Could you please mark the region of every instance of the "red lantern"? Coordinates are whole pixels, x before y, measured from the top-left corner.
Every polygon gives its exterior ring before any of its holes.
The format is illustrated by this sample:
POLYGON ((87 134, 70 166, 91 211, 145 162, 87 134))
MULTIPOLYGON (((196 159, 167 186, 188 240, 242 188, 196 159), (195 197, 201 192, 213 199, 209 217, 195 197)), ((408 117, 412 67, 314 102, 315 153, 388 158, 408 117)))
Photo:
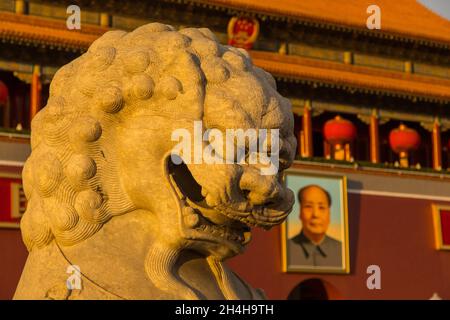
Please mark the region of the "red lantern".
POLYGON ((330 148, 332 158, 336 160, 342 160, 353 161, 352 159, 350 147, 349 143, 355 139, 356 135, 356 128, 353 123, 347 120, 343 119, 339 115, 332 119, 327 121, 324 126, 323 131, 324 136, 327 142, 331 145, 331 150, 330 148))
POLYGON ((3 106, 7 104, 9 96, 8 88, 0 79, 0 105, 4 105, 3 106))
POLYGON ((336 116, 335 118, 327 121, 324 126, 323 130, 324 136, 328 143, 332 145, 343 145, 347 143, 352 142, 356 137, 356 132, 357 134, 356 128, 353 123, 347 120, 340 117, 341 116, 336 116))
POLYGON ((399 127, 399 128, 391 130, 389 137, 389 142, 392 150, 397 153, 407 152, 415 150, 420 146, 421 140, 420 136, 415 129, 408 128, 402 124, 399 127))
POLYGON ((259 32, 259 24, 258 20, 253 18, 238 17, 234 17, 230 19, 228 26, 228 44, 237 47, 243 48, 247 50, 251 49, 258 36, 259 32))

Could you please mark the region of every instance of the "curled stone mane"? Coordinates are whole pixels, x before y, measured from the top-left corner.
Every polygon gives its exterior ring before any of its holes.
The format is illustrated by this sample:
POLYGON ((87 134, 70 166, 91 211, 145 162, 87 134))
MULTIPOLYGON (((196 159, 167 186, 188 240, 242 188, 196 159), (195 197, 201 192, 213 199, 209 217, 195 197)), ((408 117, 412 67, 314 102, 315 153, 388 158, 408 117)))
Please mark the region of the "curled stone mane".
MULTIPOLYGON (((25 193, 29 203, 21 225, 24 241, 29 251, 45 246, 54 238, 63 245, 72 245, 93 235, 112 217, 133 210, 134 206, 120 186, 114 159, 114 124, 125 117, 138 112, 144 101, 148 111, 176 118, 179 113, 186 113, 193 119, 201 119, 203 112, 203 101, 205 93, 204 77, 210 86, 218 85, 229 77, 229 68, 236 72, 245 72, 249 65, 249 58, 245 50, 219 45, 211 30, 189 28, 176 31, 170 26, 153 22, 128 33, 121 31, 109 31, 93 43, 85 54, 60 69, 56 74, 50 86, 50 96, 47 104, 32 121, 31 154, 24 167, 23 178, 25 193), (191 71, 176 74, 181 63, 181 69, 191 71), (182 95, 182 99, 177 99, 177 95, 182 95)), ((259 68, 258 72, 274 87, 274 81, 271 75, 259 68)))

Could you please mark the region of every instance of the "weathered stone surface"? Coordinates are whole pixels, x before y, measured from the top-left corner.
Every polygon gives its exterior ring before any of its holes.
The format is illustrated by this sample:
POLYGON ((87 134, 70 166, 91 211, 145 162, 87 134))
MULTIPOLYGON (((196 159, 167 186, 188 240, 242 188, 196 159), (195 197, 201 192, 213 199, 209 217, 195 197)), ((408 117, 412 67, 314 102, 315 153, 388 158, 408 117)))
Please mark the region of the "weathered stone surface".
POLYGON ((261 291, 253 289, 228 268, 222 261, 242 252, 250 238, 250 226, 269 228, 282 222, 290 211, 294 200, 292 192, 284 187, 280 174, 292 162, 296 145, 290 102, 277 93, 275 81, 271 75, 253 65, 246 52, 232 47, 220 45, 208 29, 184 29, 176 32, 172 26, 152 23, 128 33, 117 31, 108 32, 92 44, 88 52, 60 69, 52 80, 49 102, 32 121, 32 152, 24 168, 23 177, 28 207, 21 224, 23 239, 30 253, 14 299, 263 299, 261 291), (219 164, 172 164, 170 154, 177 142, 171 139, 172 132, 183 127, 194 136, 194 121, 202 121, 203 129, 212 128, 225 129, 280 129, 280 172, 275 175, 261 175, 258 165, 241 163, 219 164), (66 288, 67 268, 71 265, 79 266, 81 273, 81 289, 66 288))

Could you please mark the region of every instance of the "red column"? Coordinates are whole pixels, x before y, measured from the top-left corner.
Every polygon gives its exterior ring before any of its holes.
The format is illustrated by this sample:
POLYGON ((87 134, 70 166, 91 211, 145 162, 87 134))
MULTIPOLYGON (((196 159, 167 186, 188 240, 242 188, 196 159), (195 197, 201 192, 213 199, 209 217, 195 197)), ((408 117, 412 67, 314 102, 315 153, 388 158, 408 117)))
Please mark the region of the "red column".
POLYGON ((379 158, 379 121, 377 113, 376 109, 375 111, 374 109, 370 118, 370 154, 371 162, 374 163, 379 163, 380 159, 379 158))
POLYGON ((436 170, 441 170, 442 168, 442 157, 441 150, 442 152, 441 139, 441 135, 440 124, 438 120, 437 119, 434 121, 432 133, 433 155, 433 168, 436 170))
POLYGON ((312 111, 311 104, 310 100, 306 100, 304 107, 302 121, 302 136, 299 142, 302 144, 301 153, 301 157, 313 157, 313 152, 312 129, 312 111))
POLYGON ((33 118, 39 110, 39 109, 41 105, 41 91, 42 87, 41 78, 41 69, 39 65, 34 65, 33 70, 31 85, 30 102, 30 123, 33 118))

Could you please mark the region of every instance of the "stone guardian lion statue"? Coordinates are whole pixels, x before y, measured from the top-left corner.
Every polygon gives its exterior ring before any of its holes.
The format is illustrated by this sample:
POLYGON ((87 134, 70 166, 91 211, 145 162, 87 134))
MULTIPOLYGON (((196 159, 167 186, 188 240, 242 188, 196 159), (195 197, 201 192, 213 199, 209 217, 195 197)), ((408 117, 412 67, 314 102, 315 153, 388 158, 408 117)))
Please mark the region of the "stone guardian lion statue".
POLYGON ((86 53, 58 70, 53 79, 47 104, 32 120, 31 153, 23 168, 23 180, 28 206, 21 222, 22 236, 29 253, 14 299, 261 299, 265 297, 261 290, 252 288, 224 264, 225 260, 242 252, 250 240, 251 228, 256 226, 268 229, 283 222, 292 208, 295 196, 282 182, 282 172, 292 164, 296 145, 290 101, 278 94, 273 76, 253 65, 247 51, 220 44, 209 29, 188 28, 177 31, 171 26, 152 22, 131 32, 109 31, 94 42, 86 53), (201 121, 203 129, 214 128, 224 132, 228 129, 279 129, 279 168, 275 175, 261 175, 259 164, 235 163, 216 164, 172 162, 171 151, 177 143, 171 139, 172 131, 182 128, 192 132, 194 121, 201 121))

